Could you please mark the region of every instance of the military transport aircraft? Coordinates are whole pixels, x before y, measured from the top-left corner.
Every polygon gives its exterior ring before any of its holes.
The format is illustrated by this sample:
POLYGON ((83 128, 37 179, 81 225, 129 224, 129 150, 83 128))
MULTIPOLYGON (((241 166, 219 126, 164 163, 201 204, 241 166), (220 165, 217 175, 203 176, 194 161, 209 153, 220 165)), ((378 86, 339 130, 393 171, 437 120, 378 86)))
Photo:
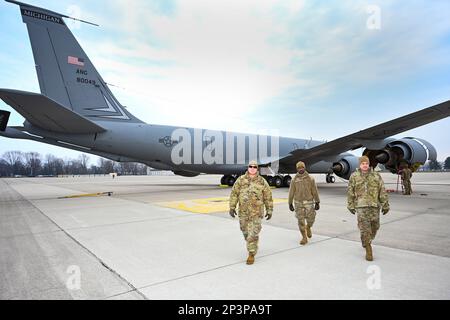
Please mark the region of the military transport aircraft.
POLYGON ((202 173, 223 175, 220 183, 233 185, 237 177, 245 171, 249 160, 256 159, 261 165, 262 173, 271 184, 277 187, 288 186, 297 161, 306 161, 309 173, 325 173, 328 184, 335 181, 334 174, 346 180, 357 167, 357 158, 347 151, 364 148, 363 154, 369 156, 372 167, 380 163, 393 173, 397 172, 400 163, 405 161, 412 165, 437 158, 436 149, 428 142, 418 138, 395 138, 391 136, 450 116, 450 100, 329 142, 198 129, 147 124, 132 115, 114 96, 63 20, 71 17, 41 8, 12 0, 5 1, 19 5, 23 21, 27 26, 33 52, 41 94, 0 88, 0 98, 25 118, 23 126, 7 127, 9 112, 0 110, 0 135, 8 138, 32 140, 96 155, 121 162, 140 162, 157 169, 173 171, 176 175, 195 176, 202 173))

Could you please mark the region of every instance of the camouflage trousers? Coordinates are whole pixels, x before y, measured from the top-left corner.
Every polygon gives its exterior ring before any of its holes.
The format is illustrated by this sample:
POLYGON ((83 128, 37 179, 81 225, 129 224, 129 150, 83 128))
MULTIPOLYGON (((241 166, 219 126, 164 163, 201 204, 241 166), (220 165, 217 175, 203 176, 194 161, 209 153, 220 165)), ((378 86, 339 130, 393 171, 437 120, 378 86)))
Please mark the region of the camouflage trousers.
POLYGON ((403 180, 402 183, 403 181, 404 193, 406 195, 411 195, 412 191, 411 185, 411 181, 409 180, 403 180))
POLYGON ((314 208, 314 204, 308 205, 303 205, 296 202, 295 205, 295 210, 296 214, 295 215, 298 220, 298 225, 301 232, 306 230, 306 224, 311 227, 312 227, 315 221, 316 213, 315 209, 314 208))
POLYGON ((380 226, 380 209, 377 207, 365 207, 363 208, 356 208, 357 214, 358 227, 360 231, 361 241, 363 245, 370 244, 375 238, 377 232, 380 226))
POLYGON ((239 216, 240 228, 247 243, 247 249, 249 253, 256 255, 258 248, 259 234, 262 228, 261 222, 262 218, 259 216, 252 216, 245 214, 240 213, 239 216))

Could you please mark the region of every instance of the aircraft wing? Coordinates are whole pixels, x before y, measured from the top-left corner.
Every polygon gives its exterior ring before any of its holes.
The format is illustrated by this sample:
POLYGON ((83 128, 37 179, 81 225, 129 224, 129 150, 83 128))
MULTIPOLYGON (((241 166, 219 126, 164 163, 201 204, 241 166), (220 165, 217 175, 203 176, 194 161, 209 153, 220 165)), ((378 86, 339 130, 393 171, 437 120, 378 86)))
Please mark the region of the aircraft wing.
POLYGON ((103 132, 105 129, 91 121, 72 111, 61 105, 55 101, 41 94, 5 89, 0 89, 0 98, 22 115, 28 121, 35 126, 50 131, 75 134, 82 134, 103 132))
POLYGON ((332 155, 337 155, 344 152, 362 147, 367 143, 371 141, 379 141, 399 133, 413 129, 418 127, 450 116, 450 100, 404 116, 366 129, 308 149, 298 149, 293 151, 287 156, 279 160, 281 163, 289 165, 301 161, 314 161, 332 155))

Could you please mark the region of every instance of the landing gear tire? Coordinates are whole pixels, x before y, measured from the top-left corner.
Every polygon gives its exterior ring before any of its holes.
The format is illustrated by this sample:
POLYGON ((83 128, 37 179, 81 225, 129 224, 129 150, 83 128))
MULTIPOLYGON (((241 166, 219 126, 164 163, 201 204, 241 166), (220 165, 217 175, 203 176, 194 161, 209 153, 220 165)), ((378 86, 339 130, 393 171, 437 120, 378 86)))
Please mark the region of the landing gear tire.
POLYGON ((335 183, 335 177, 331 175, 327 175, 326 178, 326 182, 329 183, 335 183))
POLYGON ((224 175, 224 177, 223 175, 220 181, 221 185, 226 185, 226 180, 227 176, 224 175))
POLYGON ((274 185, 277 189, 278 188, 282 187, 283 183, 283 180, 281 176, 277 176, 273 177, 273 187, 274 185))
POLYGON ((266 176, 266 179, 269 185, 269 186, 273 186, 273 178, 275 177, 270 176, 266 176))
POLYGON ((283 187, 290 187, 291 182, 292 178, 290 175, 286 175, 285 177, 284 175, 283 182, 283 187))
POLYGON ((236 177, 228 175, 229 176, 226 176, 222 177, 221 182, 222 184, 227 185, 231 187, 233 186, 236 181, 236 177), (223 184, 222 182, 223 179, 223 184))

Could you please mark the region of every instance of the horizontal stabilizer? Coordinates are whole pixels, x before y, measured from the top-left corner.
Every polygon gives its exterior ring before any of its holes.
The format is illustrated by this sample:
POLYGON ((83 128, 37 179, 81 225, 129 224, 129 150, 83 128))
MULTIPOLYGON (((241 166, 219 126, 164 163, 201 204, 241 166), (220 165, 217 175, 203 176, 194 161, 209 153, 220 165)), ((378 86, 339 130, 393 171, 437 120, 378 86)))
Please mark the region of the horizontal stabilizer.
POLYGON ((5 89, 0 89, 0 98, 18 112, 33 125, 45 130, 64 133, 79 134, 96 133, 105 131, 105 129, 91 121, 70 110, 51 99, 41 94, 5 89))

